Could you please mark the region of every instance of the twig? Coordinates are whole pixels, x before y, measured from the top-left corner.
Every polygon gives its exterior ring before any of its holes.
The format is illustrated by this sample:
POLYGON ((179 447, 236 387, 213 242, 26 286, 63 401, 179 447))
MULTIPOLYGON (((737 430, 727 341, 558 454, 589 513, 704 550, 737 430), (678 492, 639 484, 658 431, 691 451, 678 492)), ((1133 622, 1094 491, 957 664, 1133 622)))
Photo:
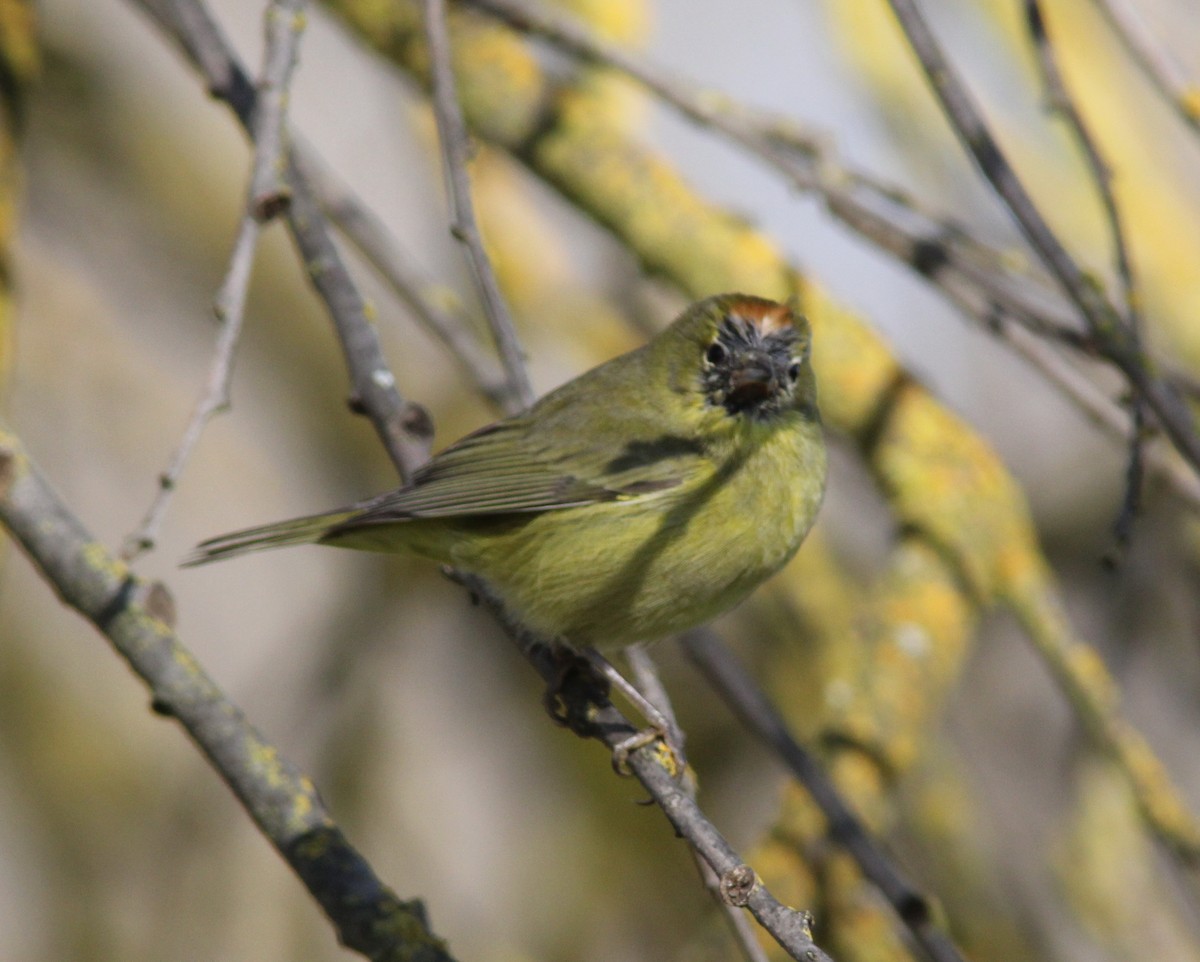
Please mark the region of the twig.
POLYGON ((1112 28, 1148 79, 1179 116, 1195 133, 1200 134, 1200 83, 1189 81, 1180 65, 1160 43, 1142 19, 1135 6, 1126 0, 1093 0, 1112 28))
POLYGON ((62 600, 94 624, 148 687, 156 713, 176 719, 241 802, 260 831, 290 865, 332 921, 342 944, 372 959, 420 959, 426 962, 450 962, 444 943, 430 932, 420 901, 402 901, 379 880, 366 860, 352 847, 327 811, 312 782, 255 730, 206 673, 172 628, 172 602, 164 586, 141 579, 105 550, 56 496, 17 438, 0 427, 0 520, 62 600))
MULTIPOLYGON (((293 198, 287 210, 288 226, 314 286, 326 305, 338 335, 351 382, 350 405, 355 411, 366 414, 404 480, 427 458, 433 430, 424 408, 399 396, 394 376, 384 359, 377 335, 368 317, 368 309, 330 236, 325 218, 304 176, 290 157, 290 149, 284 173, 293 198)), ((201 0, 130 0, 144 11, 179 45, 189 62, 198 70, 213 95, 227 104, 247 131, 251 131, 257 100, 255 89, 201 0)))
POLYGON ((487 401, 506 413, 515 413, 521 406, 493 359, 480 345, 476 336, 460 313, 438 302, 447 300, 450 292, 439 291, 435 282, 425 274, 377 215, 340 182, 316 153, 293 131, 293 158, 311 186, 329 220, 363 256, 413 313, 431 335, 442 343, 487 401))
POLYGON ((125 540, 120 555, 127 562, 154 547, 171 498, 191 454, 210 418, 229 407, 234 356, 244 322, 246 299, 261 226, 283 213, 290 201, 290 190, 280 176, 285 156, 283 142, 289 86, 297 59, 299 39, 305 24, 304 8, 308 0, 274 0, 265 13, 263 66, 259 86, 258 104, 251 131, 254 150, 246 206, 229 259, 228 269, 214 301, 214 311, 221 328, 205 388, 197 402, 180 441, 159 479, 157 493, 141 523, 125 540))
POLYGON ((685 651, 744 724, 772 749, 807 790, 826 817, 830 837, 853 857, 865 877, 879 889, 930 962, 963 962, 963 956, 951 940, 933 921, 930 901, 911 884, 872 838, 815 759, 794 740, 782 718, 759 687, 715 633, 702 627, 685 633, 682 639, 685 651))
POLYGON ((458 101, 450 51, 444 0, 421 0, 431 63, 432 97, 444 162, 447 194, 451 212, 451 234, 465 246, 487 318, 513 393, 525 407, 532 403, 534 397, 525 366, 525 359, 513 323, 483 244, 475 216, 467 167, 470 154, 469 136, 458 101))
POLYGON ((1183 456, 1200 471, 1200 442, 1190 412, 1173 389, 1150 373, 1134 333, 1053 233, 1004 154, 967 89, 943 53, 914 0, 888 0, 951 126, 1020 227, 1022 232, 1079 311, 1098 350, 1123 372, 1134 389, 1143 397, 1183 456))
MULTIPOLYGON (((1112 186, 1112 172, 1073 99, 1060 70, 1039 0, 1025 0, 1026 21, 1042 75, 1051 109, 1060 114, 1073 134, 1084 156, 1106 216, 1125 308, 1125 322, 1129 329, 1135 351, 1141 354, 1143 321, 1139 307, 1140 300, 1120 211, 1112 186)), ((1132 425, 1129 434, 1125 492, 1114 528, 1117 553, 1127 548, 1140 504, 1144 470, 1144 446, 1145 409, 1142 397, 1136 394, 1131 400, 1132 425)))
MULTIPOLYGON (((665 767, 651 745, 630 753, 627 765, 679 833, 718 876, 723 896, 733 905, 746 908, 792 958, 806 962, 830 959, 811 939, 808 914, 783 905, 769 891, 712 824, 673 774, 665 767)), ((539 637, 514 618, 480 578, 462 572, 444 568, 446 575, 461 585, 495 617, 518 648, 548 684, 561 682, 561 667, 553 653, 553 640, 539 637)), ((588 706, 589 733, 612 749, 619 747, 636 729, 608 700, 588 706)))

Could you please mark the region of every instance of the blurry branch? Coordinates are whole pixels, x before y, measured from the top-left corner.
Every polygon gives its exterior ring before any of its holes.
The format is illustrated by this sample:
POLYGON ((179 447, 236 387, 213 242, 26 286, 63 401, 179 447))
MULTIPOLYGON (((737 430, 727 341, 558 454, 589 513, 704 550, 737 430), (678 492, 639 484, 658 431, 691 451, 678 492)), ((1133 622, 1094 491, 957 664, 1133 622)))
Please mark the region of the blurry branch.
MULTIPOLYGON (((1026 22, 1046 89, 1049 107, 1064 119, 1082 151, 1107 219, 1119 281, 1125 306, 1125 322, 1129 329, 1134 350, 1141 356, 1143 345, 1143 322, 1138 305, 1141 299, 1135 280, 1121 215, 1112 186, 1112 172, 1073 99, 1062 75, 1039 0, 1025 0, 1026 22)), ((1144 448, 1145 410, 1143 397, 1136 395, 1131 400, 1132 426, 1129 442, 1125 495, 1115 526, 1117 550, 1127 547, 1139 507, 1144 471, 1144 448)))
POLYGON ((165 587, 139 578, 92 537, 53 492, 16 437, 0 428, 0 519, 63 602, 91 621, 148 687, 156 713, 176 719, 229 786, 263 834, 297 874, 331 920, 343 945, 379 962, 450 962, 444 943, 430 932, 420 901, 402 901, 379 880, 363 857, 351 846, 325 808, 311 780, 288 761, 252 727, 206 673, 173 631, 173 603, 165 587))
POLYGON ((525 359, 509 312, 490 261, 487 257, 475 215, 467 164, 471 150, 469 137, 458 99, 452 64, 444 0, 422 0, 422 9, 431 62, 432 99, 444 163, 447 194, 451 213, 451 234, 465 246, 487 318, 513 394, 528 408, 534 397, 525 366, 525 359))
POLYGON ((494 361, 482 347, 462 314, 451 304, 458 301, 452 289, 439 287, 421 269, 374 212, 359 200, 294 133, 293 159, 313 189, 325 214, 350 244, 354 246, 432 336, 441 342, 486 400, 507 413, 513 413, 521 407, 494 361))
POLYGON ((1172 387, 1152 374, 1132 326, 1124 322, 1095 279, 1085 273, 1055 235, 1004 154, 967 89, 944 54, 914 0, 888 0, 950 124, 1041 259, 1075 305, 1086 325, 1095 351, 1116 365, 1151 409, 1182 455, 1200 472, 1200 442, 1190 412, 1172 387))
POLYGON ((1093 0, 1116 34, 1150 82, 1181 118, 1195 133, 1200 134, 1200 83, 1189 81, 1180 65, 1160 43, 1143 19, 1134 4, 1126 0, 1093 0))
POLYGON ((871 881, 885 898, 929 962, 963 962, 964 958, 949 936, 935 925, 930 901, 910 883, 874 839, 817 761, 793 738, 780 714, 733 654, 710 629, 702 628, 686 632, 681 639, 686 653, 737 716, 778 757, 812 797, 828 822, 828 836, 851 855, 865 878, 871 881))
POLYGON ((1053 302, 1052 291, 1040 299, 1027 293, 1029 285, 1045 288, 1042 278, 1012 277, 1006 255, 968 237, 961 228, 935 219, 901 191, 870 176, 841 166, 826 137, 806 131, 790 120, 755 111, 722 94, 700 89, 620 46, 599 37, 578 21, 530 0, 464 0, 516 29, 540 37, 581 60, 621 71, 696 124, 712 130, 739 145, 784 176, 798 190, 815 193, 824 200, 831 214, 862 236, 899 257, 936 284, 941 273, 956 273, 1033 330, 1077 342, 1071 312, 1053 302))
MULTIPOLYGON (((792 958, 804 962, 829 962, 829 956, 812 941, 809 914, 786 906, 777 900, 702 812, 680 777, 673 753, 658 740, 629 754, 626 764, 667 817, 676 831, 719 878, 721 895, 731 906, 747 908, 759 923, 792 958)), ((493 614, 523 655, 552 688, 561 685, 564 676, 561 656, 555 651, 554 642, 534 634, 510 614, 481 579, 466 573, 444 568, 446 574, 467 590, 493 614)), ((615 751, 638 730, 599 692, 581 692, 588 701, 571 713, 580 723, 570 725, 577 735, 596 738, 615 751)), ((563 692, 560 697, 572 699, 571 693, 563 692)))
MULTIPOLYGON (((293 198, 286 211, 289 227, 314 287, 325 302, 342 347, 351 382, 351 408, 367 415, 404 480, 427 458, 433 430, 424 408, 400 396, 369 316, 371 311, 354 283, 330 235, 319 204, 289 149, 283 170, 293 198)), ((230 46, 200 0, 133 0, 178 44, 190 63, 200 72, 212 95, 228 104, 248 133, 253 131, 258 99, 251 81, 236 60, 230 46)))
MULTIPOLYGON (((739 145, 785 177, 795 188, 821 196, 830 214, 860 236, 895 257, 936 286, 985 331, 1007 340, 1024 357, 1031 339, 1018 337, 1021 329, 1091 353, 1091 344, 1077 325, 1073 312, 1040 271, 1013 272, 1012 257, 970 237, 962 228, 934 217, 898 188, 839 165, 827 138, 804 131, 791 121, 757 113, 723 95, 703 91, 620 46, 600 38, 580 22, 529 0, 464 0, 519 30, 538 36, 578 58, 622 72, 696 124, 712 130, 739 145)), ((1083 411, 1120 441, 1130 437, 1128 420, 1113 401, 1093 395, 1083 411), (1097 417, 1094 410, 1099 405, 1104 411, 1097 417)), ((1193 476, 1166 457, 1151 457, 1150 462, 1192 507, 1200 506, 1200 491, 1193 476)), ((1072 403, 1080 404, 1080 395, 1056 376, 1054 367, 1035 365, 1072 403)))
POLYGON ((206 387, 196 405, 181 440, 159 480, 158 492, 142 522, 126 539, 120 554, 128 562, 154 546, 172 495, 189 458, 210 418, 229 407, 234 356, 244 321, 245 304, 261 227, 284 211, 290 202, 290 191, 281 174, 285 161, 284 132, 290 83, 297 59, 299 39, 305 24, 305 0, 275 0, 265 11, 265 46, 258 96, 258 109, 253 117, 252 141, 255 145, 245 210, 230 257, 226 276, 214 300, 215 315, 222 325, 206 387))

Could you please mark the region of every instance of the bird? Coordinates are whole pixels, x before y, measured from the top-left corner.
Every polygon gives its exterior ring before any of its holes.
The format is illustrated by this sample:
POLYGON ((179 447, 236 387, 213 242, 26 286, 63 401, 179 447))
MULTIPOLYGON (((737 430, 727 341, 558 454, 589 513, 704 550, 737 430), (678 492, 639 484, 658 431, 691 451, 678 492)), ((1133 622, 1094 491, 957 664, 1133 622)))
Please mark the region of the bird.
POLYGON ((198 565, 265 549, 311 543, 378 552, 410 552, 481 579, 509 613, 534 632, 578 648, 607 648, 655 640, 705 623, 736 605, 793 557, 815 521, 826 487, 826 455, 812 365, 810 324, 794 305, 732 292, 697 301, 643 346, 599 365, 547 394, 526 410, 484 427, 439 451, 399 489, 338 509, 225 534, 202 542, 183 564, 198 565))

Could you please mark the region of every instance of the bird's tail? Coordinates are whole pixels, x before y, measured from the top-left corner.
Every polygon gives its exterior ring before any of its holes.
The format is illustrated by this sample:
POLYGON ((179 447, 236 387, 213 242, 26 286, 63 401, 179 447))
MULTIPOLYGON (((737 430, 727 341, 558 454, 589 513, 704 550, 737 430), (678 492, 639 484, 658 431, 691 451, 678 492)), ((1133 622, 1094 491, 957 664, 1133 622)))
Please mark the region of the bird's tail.
POLYGON ((357 512, 353 511, 336 511, 330 513, 306 516, 225 534, 203 541, 180 565, 184 567, 196 566, 256 551, 280 547, 318 542, 334 527, 345 521, 357 512))

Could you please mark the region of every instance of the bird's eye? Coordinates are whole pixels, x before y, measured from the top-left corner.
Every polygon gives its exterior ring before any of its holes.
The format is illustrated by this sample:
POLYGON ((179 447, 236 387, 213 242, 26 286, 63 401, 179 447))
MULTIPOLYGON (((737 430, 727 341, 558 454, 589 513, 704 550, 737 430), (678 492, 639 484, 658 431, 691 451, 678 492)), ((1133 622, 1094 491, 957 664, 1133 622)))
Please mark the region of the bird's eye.
POLYGON ((801 372, 801 361, 794 361, 788 366, 787 374, 790 381, 794 383, 798 380, 801 372))
POLYGON ((725 361, 728 356, 728 350, 718 341, 711 344, 706 350, 705 357, 709 364, 717 365, 725 361))

